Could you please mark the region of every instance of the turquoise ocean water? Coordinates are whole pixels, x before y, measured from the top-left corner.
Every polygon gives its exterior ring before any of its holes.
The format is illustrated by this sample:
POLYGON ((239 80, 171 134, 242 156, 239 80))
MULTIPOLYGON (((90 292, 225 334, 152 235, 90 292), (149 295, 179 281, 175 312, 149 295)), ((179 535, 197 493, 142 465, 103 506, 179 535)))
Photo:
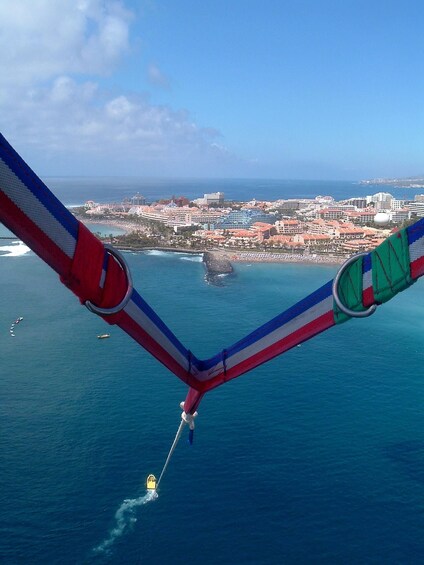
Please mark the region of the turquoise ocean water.
MULTIPOLYGON (((183 437, 164 477, 157 500, 146 500, 144 482, 148 472, 159 474, 180 421, 179 402, 185 398, 185 386, 117 328, 108 325, 85 309, 59 282, 57 276, 33 254, 5 240, 0 245, 0 563, 79 563, 216 564, 343 563, 421 563, 424 555, 424 468, 423 289, 421 281, 364 320, 354 320, 327 332, 207 395, 200 406, 193 447, 183 437), (25 317, 10 336, 10 325, 20 316, 25 317), (111 332, 110 340, 97 340, 98 333, 111 332)), ((237 264, 234 275, 222 278, 222 287, 207 284, 200 258, 179 254, 150 253, 126 254, 137 289, 196 356, 208 357, 312 292, 335 275, 335 268, 329 266, 237 264)))

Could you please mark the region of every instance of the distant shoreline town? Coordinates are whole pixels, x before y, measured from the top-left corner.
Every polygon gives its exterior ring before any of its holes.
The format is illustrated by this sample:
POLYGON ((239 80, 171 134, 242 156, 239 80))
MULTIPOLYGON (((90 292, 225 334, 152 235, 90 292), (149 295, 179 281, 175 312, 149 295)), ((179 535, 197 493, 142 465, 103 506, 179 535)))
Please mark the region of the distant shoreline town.
POLYGON ((385 192, 337 201, 332 196, 317 196, 311 199, 290 199, 271 201, 253 199, 247 202, 226 201, 223 192, 215 192, 191 201, 183 196, 176 197, 147 204, 145 199, 140 193, 119 203, 99 204, 91 200, 81 207, 72 210, 81 221, 108 224, 122 228, 126 233, 122 235, 111 235, 101 237, 120 248, 136 250, 157 249, 185 251, 202 253, 208 251, 227 261, 338 263, 355 253, 374 249, 394 231, 424 216, 424 195, 418 193, 413 200, 400 200, 385 192))
POLYGON ((379 185, 392 186, 395 188, 405 188, 420 189, 424 188, 424 176, 416 176, 418 177, 396 178, 379 178, 364 180, 360 181, 360 184, 372 186, 375 185, 379 185))

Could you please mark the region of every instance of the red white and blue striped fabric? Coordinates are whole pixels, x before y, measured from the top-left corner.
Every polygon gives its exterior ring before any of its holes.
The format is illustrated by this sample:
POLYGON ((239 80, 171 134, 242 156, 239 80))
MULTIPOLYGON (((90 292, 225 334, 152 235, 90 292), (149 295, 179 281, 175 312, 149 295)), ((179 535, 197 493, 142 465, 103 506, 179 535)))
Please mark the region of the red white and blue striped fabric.
MULTIPOLYGON (((62 281, 84 302, 88 300, 101 307, 108 308, 119 303, 126 291, 126 279, 122 268, 106 251, 104 247, 59 201, 0 134, 0 220, 58 273, 62 281)), ((135 289, 128 303, 120 313, 110 316, 102 316, 108 323, 117 324, 127 333, 191 388, 184 407, 187 413, 193 413, 204 393, 250 370, 335 325, 332 285, 332 280, 310 295, 234 344, 207 360, 199 360, 185 347, 135 289)), ((407 229, 411 263, 411 276, 416 279, 424 273, 424 219, 407 229)), ((367 254, 363 261, 363 303, 366 307, 373 303, 371 255, 367 254)))
POLYGON ((422 220, 407 228, 407 232, 410 258, 410 271, 412 279, 417 279, 424 274, 424 231, 422 226, 423 220, 422 220))

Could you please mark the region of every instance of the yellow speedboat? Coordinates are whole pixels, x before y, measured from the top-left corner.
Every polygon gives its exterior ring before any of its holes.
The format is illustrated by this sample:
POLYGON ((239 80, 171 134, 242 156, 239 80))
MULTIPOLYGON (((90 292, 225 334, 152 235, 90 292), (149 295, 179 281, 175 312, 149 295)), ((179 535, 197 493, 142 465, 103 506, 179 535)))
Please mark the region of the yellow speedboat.
POLYGON ((149 474, 146 481, 146 486, 147 490, 156 490, 157 479, 156 478, 153 474, 149 474))

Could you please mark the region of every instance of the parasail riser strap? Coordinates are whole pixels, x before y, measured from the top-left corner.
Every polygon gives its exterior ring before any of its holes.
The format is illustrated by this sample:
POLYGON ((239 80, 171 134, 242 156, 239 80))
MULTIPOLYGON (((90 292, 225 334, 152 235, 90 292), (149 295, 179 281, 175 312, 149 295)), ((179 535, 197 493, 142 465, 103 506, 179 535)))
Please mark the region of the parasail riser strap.
MULTIPOLYGON (((20 238, 41 258, 56 271, 61 279, 78 297, 82 303, 90 302, 97 307, 106 309, 122 307, 117 314, 101 315, 109 324, 116 324, 180 379, 190 387, 185 408, 192 414, 206 392, 245 373, 339 323, 350 318, 338 309, 333 298, 331 281, 230 346, 220 347, 215 355, 207 359, 199 359, 184 346, 170 329, 134 288, 129 294, 129 281, 121 262, 113 257, 105 247, 51 192, 4 138, 0 134, 0 221, 20 238)), ((424 273, 424 218, 415 224, 394 234, 374 250, 354 262, 343 272, 338 286, 341 299, 352 311, 364 311, 373 304, 381 304, 409 286, 424 273)))

